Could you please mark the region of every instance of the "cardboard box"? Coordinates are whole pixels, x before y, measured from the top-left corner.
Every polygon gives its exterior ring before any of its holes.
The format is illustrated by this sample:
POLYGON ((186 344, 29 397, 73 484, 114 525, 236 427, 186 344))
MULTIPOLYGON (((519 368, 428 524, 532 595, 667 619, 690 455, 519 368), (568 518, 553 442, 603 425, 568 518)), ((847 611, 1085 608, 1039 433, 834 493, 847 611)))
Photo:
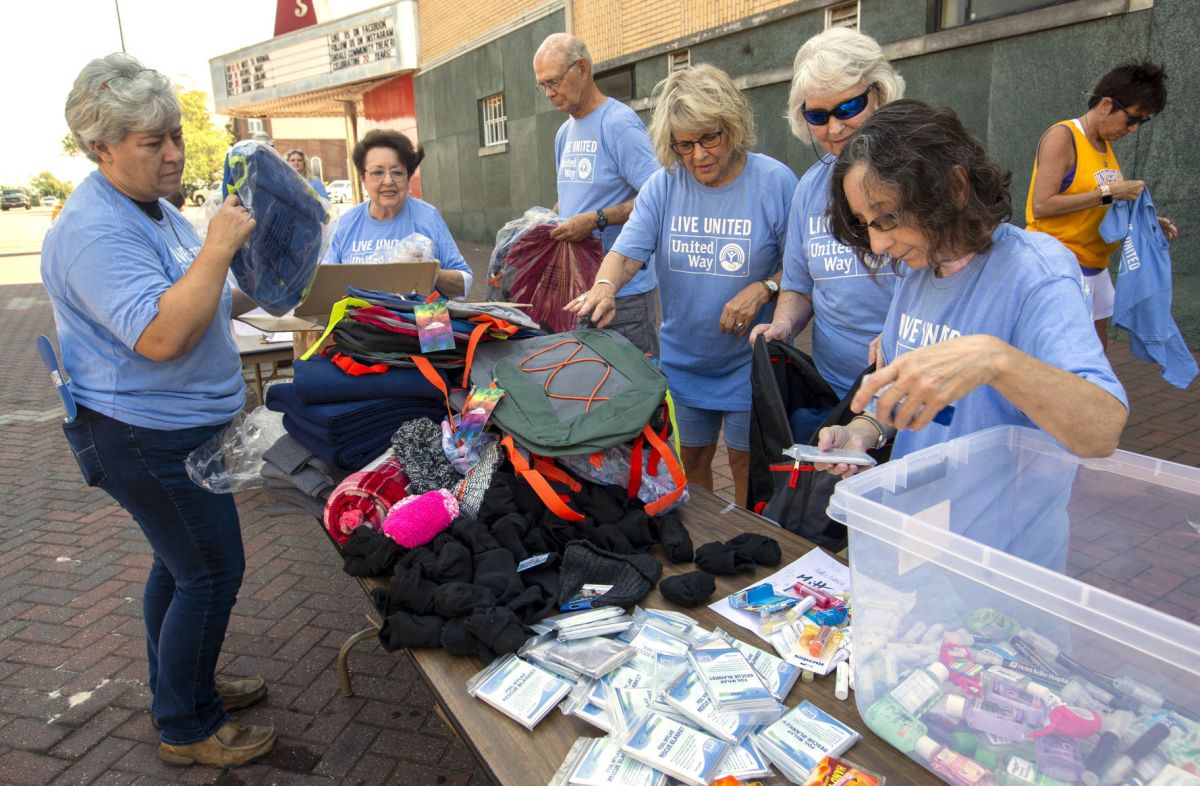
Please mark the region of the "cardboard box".
POLYGON ((421 262, 374 264, 321 264, 305 300, 294 309, 294 314, 278 317, 265 315, 237 317, 242 321, 266 332, 295 331, 322 331, 334 304, 347 296, 346 291, 349 286, 392 293, 428 293, 433 291, 440 265, 437 261, 421 262))

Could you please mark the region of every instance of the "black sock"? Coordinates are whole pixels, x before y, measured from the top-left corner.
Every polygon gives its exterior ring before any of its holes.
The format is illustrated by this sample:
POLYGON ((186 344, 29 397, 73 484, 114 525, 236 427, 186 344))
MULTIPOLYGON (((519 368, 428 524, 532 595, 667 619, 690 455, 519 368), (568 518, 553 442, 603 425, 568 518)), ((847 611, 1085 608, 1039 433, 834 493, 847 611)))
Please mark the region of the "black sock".
POLYGON ((441 646, 441 634, 445 621, 436 615, 416 615, 405 612, 398 612, 385 618, 378 635, 380 641, 385 650, 393 652, 403 648, 437 648, 441 646))
POLYGON ((726 542, 725 546, 734 548, 739 552, 752 558, 758 565, 769 566, 776 566, 780 564, 782 557, 780 546, 776 540, 760 534, 744 533, 726 542))
POLYGON ((494 606, 496 601, 493 593, 489 588, 462 582, 448 582, 437 587, 433 595, 433 609, 436 614, 447 619, 466 616, 476 609, 494 606))
POLYGON ((707 601, 713 594, 716 588, 714 577, 710 574, 702 571, 693 571, 688 573, 670 577, 660 582, 659 588, 664 598, 680 606, 688 608, 700 605, 707 601))
POLYGON ((680 519, 672 513, 663 516, 658 519, 660 534, 660 541, 663 551, 671 562, 676 564, 692 562, 695 556, 693 545, 690 535, 680 519))
POLYGON ((701 546, 696 549, 694 562, 699 569, 715 575, 734 575, 738 573, 755 571, 756 564, 752 557, 741 552, 720 542, 712 542, 701 546))

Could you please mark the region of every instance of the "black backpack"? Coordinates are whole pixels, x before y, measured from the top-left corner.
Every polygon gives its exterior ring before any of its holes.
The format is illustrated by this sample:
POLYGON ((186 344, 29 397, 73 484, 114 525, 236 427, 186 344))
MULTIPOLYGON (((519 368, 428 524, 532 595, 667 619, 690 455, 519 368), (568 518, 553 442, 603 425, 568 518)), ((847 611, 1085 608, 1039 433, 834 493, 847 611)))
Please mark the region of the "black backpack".
MULTIPOLYGON (((748 507, 768 519, 826 549, 839 552, 848 543, 845 526, 829 518, 825 511, 838 477, 825 472, 816 472, 781 452, 795 443, 789 419, 790 413, 800 408, 833 408, 819 427, 847 424, 855 415, 848 406, 864 375, 874 370, 873 366, 864 370, 845 397, 839 401, 834 391, 821 377, 809 355, 784 342, 765 342, 760 336, 753 349, 748 507)), ((887 461, 890 446, 871 454, 880 462, 887 461)), ((815 445, 818 428, 809 442, 815 445)))

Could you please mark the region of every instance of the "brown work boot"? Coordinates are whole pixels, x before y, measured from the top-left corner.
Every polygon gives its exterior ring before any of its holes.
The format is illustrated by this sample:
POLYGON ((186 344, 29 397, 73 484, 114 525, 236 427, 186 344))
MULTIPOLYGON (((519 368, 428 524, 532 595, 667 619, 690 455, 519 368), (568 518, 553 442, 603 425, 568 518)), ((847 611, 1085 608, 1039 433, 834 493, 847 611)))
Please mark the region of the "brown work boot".
MULTIPOLYGON (((264 679, 260 677, 236 678, 229 678, 218 676, 214 677, 214 690, 221 697, 224 708, 227 712, 243 709, 260 701, 267 696, 267 687, 264 679)), ((151 721, 154 728, 159 729, 160 725, 156 717, 151 714, 151 721)))
POLYGON ((160 760, 172 765, 182 766, 194 764, 206 764, 221 767, 232 767, 248 763, 270 751, 277 739, 275 728, 268 726, 240 726, 230 721, 207 739, 189 745, 173 745, 161 741, 158 753, 160 760))
POLYGON ((230 712, 248 707, 262 700, 267 694, 267 685, 262 677, 230 678, 215 676, 214 681, 215 691, 221 698, 225 710, 230 712))

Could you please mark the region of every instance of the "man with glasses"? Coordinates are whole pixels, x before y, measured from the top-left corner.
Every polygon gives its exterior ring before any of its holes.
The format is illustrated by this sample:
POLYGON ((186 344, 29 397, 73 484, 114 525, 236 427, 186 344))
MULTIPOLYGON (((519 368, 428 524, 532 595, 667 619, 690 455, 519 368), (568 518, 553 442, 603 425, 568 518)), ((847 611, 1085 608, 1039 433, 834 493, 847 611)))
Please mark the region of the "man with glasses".
MULTIPOLYGON (((1120 243, 1109 243, 1101 236, 1100 225, 1114 200, 1137 200, 1146 186, 1142 180, 1124 180, 1110 143, 1134 132, 1162 110, 1166 102, 1166 75, 1163 68, 1150 62, 1139 63, 1131 61, 1119 65, 1103 76, 1089 95, 1085 114, 1053 125, 1040 137, 1026 209, 1027 229, 1052 235, 1070 249, 1078 259, 1090 298, 1095 327, 1103 345, 1107 347, 1107 326, 1114 309, 1115 289, 1107 271, 1110 257, 1120 243)), ((1178 236, 1178 230, 1170 219, 1158 218, 1164 236, 1170 241, 1178 236)))
MULTIPOLYGON (((556 108, 569 116, 556 133, 555 148, 558 203, 555 210, 567 219, 550 234, 553 239, 576 242, 596 232, 606 253, 611 248, 632 210, 635 194, 659 167, 644 126, 635 112, 626 105, 601 93, 594 81, 591 57, 582 39, 563 33, 549 35, 537 50, 533 62, 537 88, 556 108)), ((641 269, 617 294, 617 314, 609 328, 617 331, 646 353, 657 357, 659 349, 655 310, 657 281, 652 262, 641 269)), ((613 287, 612 283, 598 278, 598 283, 613 287)))

